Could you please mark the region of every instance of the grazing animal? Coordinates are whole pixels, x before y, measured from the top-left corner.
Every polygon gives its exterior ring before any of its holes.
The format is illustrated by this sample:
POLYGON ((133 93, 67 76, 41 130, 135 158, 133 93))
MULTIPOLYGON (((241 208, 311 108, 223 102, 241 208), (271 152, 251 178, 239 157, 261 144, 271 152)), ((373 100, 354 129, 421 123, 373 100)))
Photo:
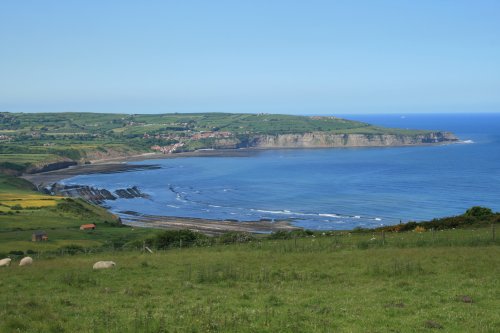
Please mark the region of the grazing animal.
POLYGON ((98 261, 93 265, 93 269, 104 269, 113 268, 116 264, 115 262, 111 261, 98 261))
POLYGON ((33 259, 30 257, 25 257, 23 258, 22 258, 19 264, 19 266, 28 266, 32 264, 33 263, 33 259))
POLYGON ((10 266, 11 260, 11 258, 3 258, 5 259, 1 259, 0 262, 0 267, 5 267, 10 266))

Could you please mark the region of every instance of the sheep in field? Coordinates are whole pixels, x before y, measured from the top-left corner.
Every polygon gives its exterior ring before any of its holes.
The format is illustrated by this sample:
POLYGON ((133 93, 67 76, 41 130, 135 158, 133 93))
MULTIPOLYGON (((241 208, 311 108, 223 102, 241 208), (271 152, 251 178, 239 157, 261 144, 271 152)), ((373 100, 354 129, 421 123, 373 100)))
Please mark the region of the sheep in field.
POLYGON ((115 262, 111 261, 98 261, 93 265, 93 269, 104 269, 113 268, 116 264, 115 262))
POLYGON ((11 258, 3 258, 5 259, 1 259, 0 262, 0 267, 5 267, 10 266, 11 260, 11 258))
POLYGON ((30 257, 25 257, 23 258, 22 258, 19 264, 19 266, 28 266, 32 264, 33 263, 33 259, 30 257))

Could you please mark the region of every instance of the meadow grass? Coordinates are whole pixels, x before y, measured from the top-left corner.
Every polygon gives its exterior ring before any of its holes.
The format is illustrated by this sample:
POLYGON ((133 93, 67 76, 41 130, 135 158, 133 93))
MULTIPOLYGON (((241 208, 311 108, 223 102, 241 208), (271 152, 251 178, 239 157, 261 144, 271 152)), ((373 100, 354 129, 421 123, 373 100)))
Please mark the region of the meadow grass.
POLYGON ((147 254, 136 252, 106 252, 72 256, 49 256, 36 258, 32 267, 18 267, 15 261, 11 267, 0 269, 0 319, 0 331, 5 332, 268 332, 427 332, 434 329, 445 332, 496 332, 500 331, 499 299, 500 253, 498 244, 469 246, 434 245, 401 247, 389 245, 360 248, 350 241, 357 236, 343 238, 345 244, 332 237, 268 241, 197 248, 174 249, 147 254), (114 270, 92 271, 92 264, 98 260, 113 260, 118 264, 114 270))
POLYGON ((14 161, 18 163, 35 163, 52 160, 57 160, 58 156, 51 154, 24 154, 21 153, 17 154, 0 154, 0 162, 14 162, 14 161))

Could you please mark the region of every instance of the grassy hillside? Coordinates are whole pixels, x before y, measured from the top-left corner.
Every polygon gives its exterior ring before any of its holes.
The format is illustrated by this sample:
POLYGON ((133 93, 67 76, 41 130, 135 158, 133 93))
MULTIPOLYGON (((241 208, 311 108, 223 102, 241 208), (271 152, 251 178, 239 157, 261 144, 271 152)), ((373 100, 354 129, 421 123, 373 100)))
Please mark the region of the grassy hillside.
POLYGON ((64 158, 80 162, 118 156, 123 156, 154 151, 150 148, 156 146, 175 151, 191 151, 202 148, 224 148, 245 147, 253 136, 265 134, 269 135, 312 132, 325 132, 339 134, 382 134, 413 135, 431 132, 382 128, 360 122, 331 117, 314 117, 283 115, 211 113, 142 115, 78 113, 0 113, 0 170, 25 171, 38 164, 57 162, 64 158))
POLYGON ((424 332, 435 330, 447 332, 496 332, 500 331, 499 300, 500 252, 498 235, 494 240, 491 226, 483 226, 498 215, 484 208, 473 208, 466 213, 468 227, 427 232, 425 228, 409 231, 376 230, 360 232, 333 232, 315 233, 303 231, 283 232, 265 236, 231 233, 214 239, 187 231, 163 231, 120 227, 115 217, 103 209, 80 200, 43 195, 33 191, 31 184, 21 179, 0 175, 0 258, 13 257, 12 267, 0 267, 0 332, 333 332, 424 332), (92 264, 99 260, 114 260, 118 266, 108 271, 92 271, 92 264), (31 233, 39 228, 48 232, 49 242, 31 242, 31 233), (34 265, 27 267, 18 267, 19 259, 27 254, 35 259, 34 265), (95 231, 79 231, 81 223, 96 223, 95 231), (143 241, 154 249, 154 254, 141 252, 143 241))
POLYGON ((0 267, 0 332, 324 332, 356 332, 369 330, 375 332, 426 332, 434 329, 449 332, 498 332, 500 328, 499 303, 500 249, 490 226, 483 226, 498 216, 485 208, 472 208, 464 215, 468 222, 458 228, 427 232, 424 228, 408 231, 375 230, 360 232, 283 232, 265 236, 231 233, 214 239, 188 231, 163 231, 120 227, 114 216, 103 209, 80 200, 43 195, 33 191, 30 182, 0 174, 0 259, 8 256, 13 259, 12 267, 0 267), (92 271, 92 264, 99 260, 114 260, 118 267, 105 271, 92 271), (50 239, 45 242, 31 242, 31 232, 45 229, 50 239), (34 265, 27 267, 18 267, 19 259, 27 254, 35 259, 34 265), (81 223, 96 223, 95 231, 79 231, 81 223), (143 241, 154 249, 154 254, 141 252, 143 241))
POLYGON ((32 184, 24 180, 0 174, 0 256, 10 253, 56 251, 70 247, 93 248, 120 246, 129 241, 151 234, 151 230, 144 229, 138 230, 121 226, 118 222, 117 217, 102 208, 88 203, 79 199, 70 199, 54 196, 44 195, 34 191, 32 184), (48 233, 49 240, 45 242, 31 242, 32 232, 42 230, 48 233), (79 231, 80 224, 93 223, 97 226, 96 230, 90 231, 79 231))
POLYGON ((430 233, 411 235, 423 239, 422 243, 385 242, 370 241, 369 235, 323 236, 285 240, 271 240, 231 245, 220 245, 204 248, 174 249, 147 254, 136 252, 111 252, 72 256, 36 258, 32 267, 17 267, 17 260, 10 268, 0 268, 0 318, 0 332, 292 332, 426 332, 435 330, 446 332, 498 332, 500 328, 499 304, 500 248, 482 237, 482 231, 455 234, 451 229, 440 233, 441 238, 433 241, 430 233), (117 268, 105 271, 92 271, 92 264, 98 260, 114 260, 117 268))

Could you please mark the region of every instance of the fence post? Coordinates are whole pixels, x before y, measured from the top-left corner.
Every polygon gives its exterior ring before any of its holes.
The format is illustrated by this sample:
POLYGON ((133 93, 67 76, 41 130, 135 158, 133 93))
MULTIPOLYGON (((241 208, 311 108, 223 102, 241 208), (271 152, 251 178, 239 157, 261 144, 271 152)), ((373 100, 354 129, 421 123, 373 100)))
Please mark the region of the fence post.
POLYGON ((182 239, 180 239, 180 249, 182 249, 182 239))
POLYGON ((385 232, 383 229, 382 234, 383 245, 385 245, 385 232))

